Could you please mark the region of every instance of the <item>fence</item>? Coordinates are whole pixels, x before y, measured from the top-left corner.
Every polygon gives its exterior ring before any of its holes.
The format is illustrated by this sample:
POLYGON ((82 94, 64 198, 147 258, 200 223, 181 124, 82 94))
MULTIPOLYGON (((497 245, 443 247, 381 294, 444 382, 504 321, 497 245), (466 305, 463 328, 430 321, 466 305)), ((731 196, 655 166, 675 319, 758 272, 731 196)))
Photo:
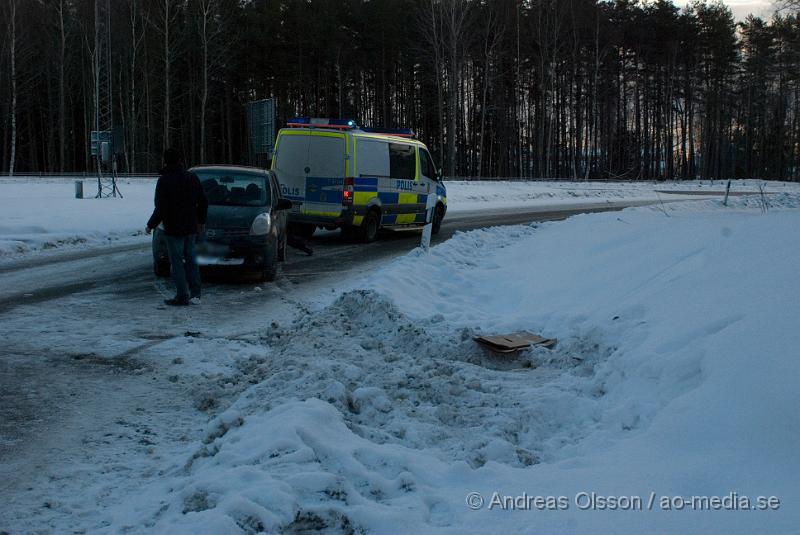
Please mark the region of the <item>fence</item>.
MULTIPOLYGON (((77 179, 82 179, 86 180, 97 179, 97 175, 96 171, 86 171, 88 172, 76 173, 40 172, 38 173, 25 172, 15 173, 12 177, 7 173, 0 173, 0 179, 7 178, 54 178, 77 179)), ((148 174, 146 173, 117 173, 117 179, 153 179, 159 176, 157 173, 148 174)))
MULTIPOLYGON (((486 177, 466 176, 446 177, 442 179, 446 181, 484 181, 497 182, 501 181, 518 182, 560 182, 583 183, 610 183, 615 182, 656 184, 661 183, 680 183, 685 181, 677 180, 629 180, 608 178, 604 179, 586 179, 563 177, 555 178, 525 177, 486 177)), ((14 174, 12 178, 50 178, 83 179, 88 180, 97 178, 96 172, 89 171, 80 173, 69 173, 47 172, 33 173, 27 172, 14 174)), ((117 173, 118 179, 153 179, 158 177, 158 173, 117 173)), ((718 183, 725 184, 725 180, 703 180, 710 184, 718 183)), ((0 173, 0 179, 9 178, 8 173, 0 173)))

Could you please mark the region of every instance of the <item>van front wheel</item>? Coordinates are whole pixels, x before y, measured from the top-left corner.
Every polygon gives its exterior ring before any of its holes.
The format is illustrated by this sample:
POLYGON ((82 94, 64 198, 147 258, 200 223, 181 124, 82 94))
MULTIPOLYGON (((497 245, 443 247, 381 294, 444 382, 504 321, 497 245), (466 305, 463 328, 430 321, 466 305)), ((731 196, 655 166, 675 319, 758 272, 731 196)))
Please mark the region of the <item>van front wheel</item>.
POLYGON ((379 213, 375 210, 370 210, 365 216, 361 226, 360 232, 362 241, 366 243, 370 243, 376 241, 379 225, 379 213))
POLYGON ((441 205, 437 205, 434 214, 432 224, 432 228, 431 230, 434 235, 439 233, 444 215, 444 211, 441 205))

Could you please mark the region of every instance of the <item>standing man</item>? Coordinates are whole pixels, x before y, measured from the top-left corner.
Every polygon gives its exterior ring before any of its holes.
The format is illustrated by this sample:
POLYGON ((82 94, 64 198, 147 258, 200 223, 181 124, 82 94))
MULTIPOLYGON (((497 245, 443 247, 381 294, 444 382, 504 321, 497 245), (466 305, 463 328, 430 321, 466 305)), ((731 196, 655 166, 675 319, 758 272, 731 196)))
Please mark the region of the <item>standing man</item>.
POLYGON ((163 222, 165 236, 173 281, 176 287, 176 294, 175 298, 164 300, 165 304, 172 306, 186 306, 191 302, 200 305, 201 285, 199 270, 194 249, 197 234, 204 231, 207 216, 208 202, 198 177, 194 174, 185 170, 182 157, 177 150, 170 148, 164 151, 164 167, 160 171, 155 193, 155 209, 146 226, 146 233, 150 234, 154 228, 163 222))

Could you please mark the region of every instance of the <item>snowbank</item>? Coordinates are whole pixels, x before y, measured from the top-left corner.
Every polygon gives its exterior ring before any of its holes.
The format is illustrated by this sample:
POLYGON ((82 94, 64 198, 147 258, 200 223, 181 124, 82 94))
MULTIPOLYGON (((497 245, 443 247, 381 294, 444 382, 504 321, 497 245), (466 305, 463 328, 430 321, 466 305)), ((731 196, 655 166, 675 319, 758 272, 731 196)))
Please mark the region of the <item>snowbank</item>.
MULTIPOLYGON (((354 285, 321 309, 303 311, 291 324, 271 326, 259 335, 267 356, 246 378, 252 383, 231 407, 209 423, 203 438, 190 448, 180 465, 123 506, 107 511, 98 529, 192 533, 325 530, 329 532, 418 533, 645 533, 792 533, 800 521, 797 446, 800 436, 797 348, 800 344, 796 230, 800 222, 798 210, 761 210, 736 199, 730 209, 713 200, 692 210, 641 209, 576 217, 560 223, 479 230, 460 234, 424 254, 416 250, 354 285), (560 339, 554 350, 531 350, 512 360, 487 354, 471 341, 472 334, 527 329, 560 339), (723 497, 740 505, 739 510, 664 510, 662 506, 693 497, 723 497), (584 510, 594 492, 601 497, 625 497, 634 510, 584 510), (740 496, 755 502, 759 496, 781 502, 762 511, 742 511, 740 496), (528 502, 529 510, 509 510, 528 502)), ((798 206, 797 196, 789 196, 783 206, 798 206)))

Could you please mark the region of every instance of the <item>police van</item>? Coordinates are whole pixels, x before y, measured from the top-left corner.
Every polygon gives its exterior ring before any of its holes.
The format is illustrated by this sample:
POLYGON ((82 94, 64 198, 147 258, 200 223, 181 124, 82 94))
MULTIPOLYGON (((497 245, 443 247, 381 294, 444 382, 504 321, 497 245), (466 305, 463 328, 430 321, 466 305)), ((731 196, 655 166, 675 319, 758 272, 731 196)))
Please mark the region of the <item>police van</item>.
POLYGON ((404 228, 425 226, 427 219, 426 205, 430 195, 436 196, 432 215, 432 233, 438 232, 447 209, 446 188, 426 146, 414 138, 410 130, 360 128, 351 120, 296 118, 278 133, 271 167, 280 182, 283 196, 294 203, 288 219, 295 233, 310 237, 317 227, 329 229, 342 228, 344 233, 354 233, 366 242, 374 241, 380 228, 404 228))

